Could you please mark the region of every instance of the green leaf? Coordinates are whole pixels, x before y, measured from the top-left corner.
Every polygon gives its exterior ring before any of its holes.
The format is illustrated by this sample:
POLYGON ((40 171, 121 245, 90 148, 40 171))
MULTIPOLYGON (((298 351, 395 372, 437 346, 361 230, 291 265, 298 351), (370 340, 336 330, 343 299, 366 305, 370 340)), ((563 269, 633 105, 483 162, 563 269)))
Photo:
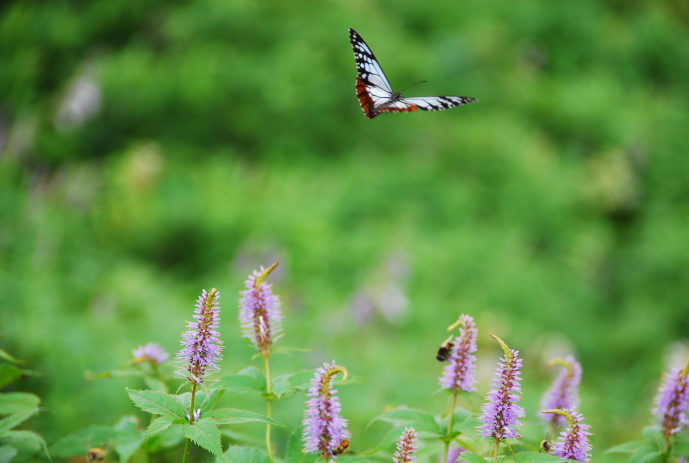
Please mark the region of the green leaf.
POLYGON ((132 390, 127 388, 126 390, 134 404, 144 411, 153 414, 172 417, 181 419, 185 418, 185 410, 182 404, 177 400, 175 396, 165 393, 156 391, 138 390, 132 390))
MULTIPOLYGON (((574 460, 570 460, 558 457, 552 454, 528 451, 515 454, 514 459, 515 463, 540 463, 557 462, 576 461, 574 460)), ((462 457, 465 455, 463 452, 462 457)))
POLYGON ((40 398, 34 394, 19 392, 14 392, 10 393, 6 393, 0 394, 0 415, 7 415, 38 408, 40 402, 40 398))
POLYGON ((75 455, 84 455, 89 448, 96 447, 101 447, 107 444, 111 444, 119 433, 111 427, 107 426, 92 426, 84 428, 57 441, 50 449, 55 456, 62 457, 67 457, 75 455))
POLYGON ((312 380, 315 374, 315 370, 307 370, 305 371, 301 371, 290 375, 286 375, 292 388, 298 391, 308 390, 312 384, 312 380))
POLYGON ((212 410, 202 416, 205 418, 212 418, 219 425, 237 424, 251 422, 264 422, 281 427, 286 427, 285 425, 259 414, 246 410, 227 408, 221 408, 219 409, 212 410))
POLYGON ((372 448, 362 452, 360 452, 360 455, 372 455, 377 453, 387 448, 393 444, 393 443, 398 442, 401 436, 404 431, 405 427, 404 425, 394 427, 389 431, 378 445, 372 448))
POLYGON ((3 439, 27 440, 33 442, 40 444, 48 458, 51 459, 46 443, 42 436, 32 431, 18 430, 14 431, 10 431, 4 434, 3 439))
POLYGON ((0 389, 15 382, 19 379, 24 375, 24 370, 14 365, 8 364, 0 364, 0 389))
POLYGON ((482 457, 472 452, 462 452, 458 459, 459 460, 469 463, 485 463, 489 460, 482 457))
POLYGON ((151 453, 156 453, 160 451, 178 446, 184 440, 183 430, 183 426, 171 426, 148 439, 143 446, 151 453))
POLYGON ((157 391, 164 392, 168 392, 168 387, 166 383, 162 380, 154 376, 145 375, 143 379, 147 387, 152 390, 157 391))
POLYGON ((17 455, 18 451, 16 448, 9 445, 0 446, 0 463, 8 463, 17 455))
POLYGON ((303 442, 302 444, 303 427, 300 426, 292 432, 288 440, 285 455, 284 463, 313 463, 318 457, 317 455, 303 452, 303 442))
POLYGON ((638 448, 632 455, 630 459, 630 463, 648 463, 661 460, 660 459, 661 452, 657 451, 653 446, 647 444, 638 448))
POLYGON ((266 452, 260 449, 252 447, 236 446, 232 446, 225 452, 225 456, 229 462, 236 463, 271 463, 266 452))
POLYGON ((240 394, 259 394, 261 395, 267 392, 265 376, 261 370, 255 367, 248 367, 241 371, 236 375, 225 376, 218 382, 219 386, 225 386, 228 391, 240 394))
POLYGON ((154 435, 168 428, 172 423, 172 418, 165 416, 161 416, 152 421, 146 430, 145 433, 146 438, 149 438, 154 435))
POLYGON ((632 441, 634 442, 629 442, 618 445, 606 450, 604 453, 633 453, 641 447, 649 444, 645 441, 632 441))
POLYGON ((386 412, 376 417, 366 426, 365 431, 375 423, 381 421, 389 423, 395 426, 410 426, 415 428, 417 432, 427 432, 439 435, 443 435, 444 431, 441 426, 432 415, 422 410, 405 408, 398 408, 398 409, 386 412))
POLYGON ((209 390, 209 393, 205 395, 200 407, 203 413, 207 412, 211 410, 216 406, 217 402, 221 396, 225 393, 225 387, 217 387, 209 390))
POLYGON ((642 430, 642 435, 647 441, 652 442, 659 444, 659 443, 664 442, 664 436, 659 426, 648 426, 642 430))
POLYGON ((34 408, 36 409, 23 411, 13 414, 5 418, 0 420, 0 438, 8 431, 12 429, 28 419, 39 411, 39 408, 34 408))
POLYGON ((337 461, 341 463, 374 463, 374 460, 372 460, 365 458, 362 455, 345 454, 338 456, 337 461))
POLYGON ((120 463, 127 463, 133 453, 141 446, 144 441, 144 433, 139 430, 139 422, 137 418, 133 416, 124 416, 113 428, 118 431, 118 435, 115 440, 114 447, 120 458, 120 463))
POLYGON ((210 418, 203 418, 193 424, 185 423, 183 428, 184 436, 192 441, 196 444, 212 453, 222 461, 225 461, 222 452, 221 440, 218 426, 214 420, 210 418))
POLYGON ((674 443, 673 450, 673 454, 678 456, 682 456, 689 457, 689 441, 679 441, 674 443))
POLYGON ((292 396, 296 394, 296 389, 292 388, 292 386, 289 381, 289 377, 292 375, 280 375, 282 376, 275 377, 272 382, 272 391, 278 398, 282 398, 288 395, 292 396))
POLYGON ((3 349, 0 348, 0 359, 2 359, 9 362, 17 364, 23 364, 27 362, 18 359, 9 354, 8 352, 3 349))

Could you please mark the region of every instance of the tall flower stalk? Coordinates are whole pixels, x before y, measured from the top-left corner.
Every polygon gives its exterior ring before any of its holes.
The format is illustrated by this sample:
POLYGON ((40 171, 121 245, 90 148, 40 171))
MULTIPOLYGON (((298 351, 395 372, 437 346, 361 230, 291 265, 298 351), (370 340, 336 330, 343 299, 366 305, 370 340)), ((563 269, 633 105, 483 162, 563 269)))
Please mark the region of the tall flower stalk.
MULTIPOLYGON (((578 390, 582 375, 582 369, 581 364, 571 355, 564 358, 560 358, 552 360, 547 364, 550 366, 560 366, 564 367, 554 380, 550 388, 544 395, 541 404, 541 409, 545 410, 558 409, 570 410, 578 406, 580 402, 578 390)), ((567 419, 564 415, 553 413, 550 414, 542 413, 542 417, 553 429, 553 438, 557 430, 563 427, 567 424, 567 419)))
MULTIPOLYGON (((192 424, 200 418, 200 410, 195 411, 195 396, 198 384, 204 387, 207 375, 220 369, 217 364, 222 358, 223 347, 217 331, 220 320, 220 308, 217 303, 220 296, 219 291, 214 288, 209 292, 203 290, 202 295, 198 298, 193 317, 196 321, 188 322, 188 331, 183 333, 181 343, 184 347, 178 352, 176 358, 179 368, 177 374, 188 379, 192 383, 191 400, 191 408, 188 417, 189 423, 192 424)), ((186 463, 189 454, 190 440, 187 439, 182 463, 186 463)))
MULTIPOLYGON (((245 282, 246 290, 239 293, 243 296, 239 302, 239 318, 243 331, 243 336, 249 338, 264 359, 266 382, 267 417, 272 418, 272 402, 275 397, 272 392, 272 383, 270 365, 270 356, 274 344, 282 335, 282 319, 281 302, 278 296, 272 293, 272 285, 266 282, 268 276, 279 265, 278 261, 266 270, 262 266, 259 271, 254 271, 245 282)), ((271 425, 266 423, 266 448, 269 458, 273 461, 271 438, 271 425)))
POLYGON ((669 374, 665 375, 660 385, 655 401, 655 405, 653 412, 660 423, 666 442, 666 447, 669 446, 671 436, 677 433, 684 427, 689 427, 689 361, 684 369, 674 368, 669 374))
MULTIPOLYGON (((476 391, 475 364, 476 358, 474 354, 477 350, 478 331, 474 319, 470 315, 462 314, 456 322, 448 327, 448 331, 452 331, 457 327, 461 333, 445 345, 452 345, 449 358, 449 362, 445 367, 439 381, 442 387, 452 390, 453 396, 452 403, 449 413, 449 421, 447 435, 451 435, 458 395, 460 391, 471 392, 476 391)), ((450 442, 449 438, 445 444, 444 462, 448 461, 450 442)))
POLYGON ((341 408, 339 398, 335 395, 338 391, 332 388, 334 376, 339 373, 343 373, 343 383, 346 379, 348 374, 346 368, 336 365, 333 360, 332 364, 325 363, 323 367, 318 368, 312 381, 312 385, 307 394, 310 398, 307 402, 307 408, 303 422, 304 428, 303 440, 304 444, 304 451, 320 455, 327 462, 332 458, 337 458, 336 450, 350 435, 347 426, 348 421, 340 416, 341 408))
POLYGON ((589 442, 588 436, 593 435, 588 431, 591 425, 581 424, 585 417, 581 414, 573 410, 553 409, 555 410, 545 410, 541 413, 555 414, 563 417, 568 421, 569 425, 566 431, 561 432, 558 442, 555 445, 554 454, 559 457, 586 463, 590 462, 590 454, 589 452, 592 448, 589 442))
POLYGON ((505 355, 499 362, 493 382, 493 387, 487 396, 486 401, 482 407, 479 421, 483 424, 479 426, 483 436, 493 438, 496 444, 494 457, 494 461, 497 462, 499 446, 503 439, 521 437, 517 430, 521 423, 518 419, 525 416, 525 410, 516 403, 521 400, 520 371, 522 364, 522 360, 518 358, 518 351, 511 349, 498 337, 490 334, 501 346, 505 355))

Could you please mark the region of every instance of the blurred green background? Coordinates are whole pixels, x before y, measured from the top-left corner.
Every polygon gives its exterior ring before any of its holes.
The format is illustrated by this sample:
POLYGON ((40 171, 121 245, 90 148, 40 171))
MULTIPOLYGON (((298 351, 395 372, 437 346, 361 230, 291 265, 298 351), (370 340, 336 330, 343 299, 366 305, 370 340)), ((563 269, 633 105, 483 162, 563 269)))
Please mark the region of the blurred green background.
MULTIPOLYGON (((523 354, 528 435, 539 437, 538 403, 553 374, 544 364, 550 358, 572 351, 583 363, 582 406, 598 449, 633 438, 649 423, 652 398, 667 363, 686 361, 689 311, 689 6, 685 0, 440 1, 186 0, 5 1, 0 7, 0 327, 3 347, 44 374, 16 386, 42 396, 47 411, 29 424, 51 442, 87 424, 113 424, 120 415, 135 412, 122 387, 144 387, 127 380, 85 382, 84 370, 109 370, 130 361, 133 347, 155 340, 174 353, 201 288, 218 287, 223 295, 224 373, 234 373, 247 365, 253 352, 241 338, 236 315, 237 294, 251 269, 282 261, 272 280, 285 305, 283 345, 314 348, 313 354, 275 359, 276 375, 334 360, 371 382, 341 389, 344 413, 351 421, 354 450, 373 444, 377 431, 362 436, 363 425, 388 406, 409 405, 440 414, 446 407, 444 395, 433 396, 442 366, 433 359, 447 328, 462 312, 474 315, 480 330, 480 393, 486 393, 499 351, 487 333, 495 333, 523 354), (355 28, 370 44, 397 89, 428 79, 407 95, 445 94, 477 97, 481 102, 444 112, 388 115, 366 120, 354 95, 355 64, 346 29, 355 28)), ((301 420, 303 397, 276 405, 276 418, 294 427, 301 420)), ((264 404, 230 396, 227 405, 263 411, 264 404)))

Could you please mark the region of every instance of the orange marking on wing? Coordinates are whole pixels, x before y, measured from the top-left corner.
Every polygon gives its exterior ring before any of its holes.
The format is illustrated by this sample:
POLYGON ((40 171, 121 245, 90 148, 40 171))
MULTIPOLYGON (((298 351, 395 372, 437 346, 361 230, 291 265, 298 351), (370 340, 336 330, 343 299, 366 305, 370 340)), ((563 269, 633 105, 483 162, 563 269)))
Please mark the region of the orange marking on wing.
POLYGON ((411 105, 405 108, 394 108, 394 107, 382 109, 381 108, 380 112, 412 112, 416 111, 420 109, 417 105, 411 105))
POLYGON ((356 89, 358 98, 366 116, 371 119, 377 116, 377 113, 373 115, 372 110, 374 106, 374 103, 368 91, 367 85, 366 85, 359 75, 357 79, 356 89))

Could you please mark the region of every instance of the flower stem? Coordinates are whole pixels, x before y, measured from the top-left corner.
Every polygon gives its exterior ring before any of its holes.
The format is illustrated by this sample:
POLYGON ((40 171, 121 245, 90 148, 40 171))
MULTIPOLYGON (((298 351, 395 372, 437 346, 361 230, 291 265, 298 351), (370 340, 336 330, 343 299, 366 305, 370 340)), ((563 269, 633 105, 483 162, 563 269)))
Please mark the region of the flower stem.
MULTIPOLYGON (((267 387, 266 387, 268 396, 266 397, 267 403, 267 417, 272 419, 272 403, 273 399, 272 394, 272 386, 270 364, 269 358, 269 354, 267 354, 263 356, 264 358, 265 370, 267 387)), ((271 424, 267 422, 266 427, 266 446, 267 454, 271 463, 273 462, 272 448, 271 437, 271 424)))
POLYGON ((498 455, 499 451, 500 439, 496 439, 496 445, 494 457, 494 463, 497 463, 498 461, 498 455))
MULTIPOLYGON (((191 410, 189 416, 189 424, 194 424, 194 414, 195 398, 197 383, 192 383, 191 400, 191 410)), ((189 453, 190 449, 190 439, 187 439, 186 441, 183 458, 183 463, 187 463, 189 453)))
POLYGON ((448 461, 449 457, 449 452, 451 441, 449 437, 452 432, 454 418, 454 414, 456 407, 458 395, 458 391, 454 389, 453 395, 453 399, 452 406, 450 410, 449 421, 448 427, 446 435, 447 439, 445 443, 444 463, 451 463, 448 461))
POLYGON ((190 439, 186 439, 186 442, 184 451, 183 455, 183 459, 182 463, 187 463, 190 447, 190 439))

